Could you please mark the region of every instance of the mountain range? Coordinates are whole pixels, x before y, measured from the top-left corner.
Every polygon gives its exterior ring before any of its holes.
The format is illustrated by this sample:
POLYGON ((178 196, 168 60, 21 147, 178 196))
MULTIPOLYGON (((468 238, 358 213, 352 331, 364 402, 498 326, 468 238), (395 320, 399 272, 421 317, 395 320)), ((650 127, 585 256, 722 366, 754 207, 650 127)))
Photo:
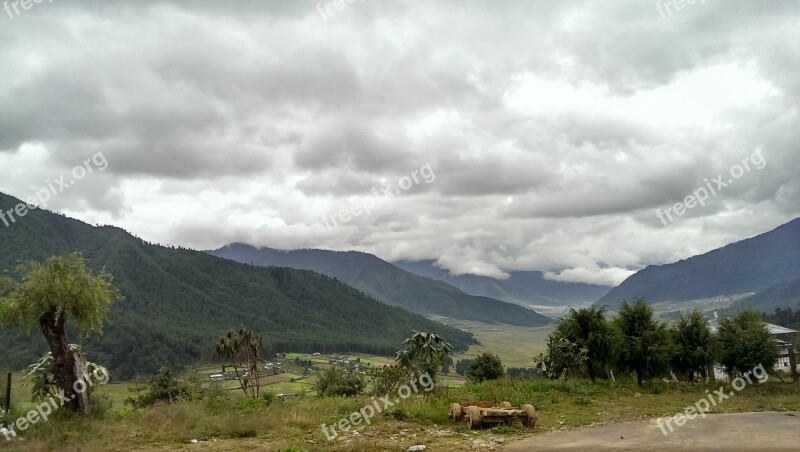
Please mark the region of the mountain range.
POLYGON ((599 306, 618 307, 624 299, 629 301, 642 296, 649 302, 676 302, 737 295, 750 295, 736 303, 769 312, 776 307, 795 307, 800 305, 800 217, 773 230, 723 247, 709 252, 670 264, 649 266, 631 276, 595 303, 599 306))
MULTIPOLYGON (((238 263, 197 251, 150 244, 118 228, 109 226, 96 227, 49 211, 34 209, 8 226, 0 225, 0 275, 19 278, 16 268, 19 264, 77 251, 84 255, 91 270, 107 269, 126 299, 112 305, 103 335, 82 339, 71 330, 69 340, 82 343, 93 361, 106 365, 117 379, 150 374, 165 364, 175 369, 212 357, 213 344, 229 328, 245 325, 263 335, 266 351, 331 352, 361 352, 385 355, 393 354, 412 330, 429 331, 440 334, 457 349, 463 350, 476 341, 472 335, 399 308, 387 305, 333 278, 309 271, 286 268, 266 268, 238 263)), ((10 328, 0 328, 0 368, 20 369, 38 359, 47 349, 41 334, 26 335, 10 328)), ((0 193, 0 209, 7 211, 20 204, 19 200, 0 193)))
POLYGON ((433 260, 421 261, 398 261, 393 264, 412 273, 445 282, 460 289, 469 294, 494 298, 528 307, 534 305, 558 306, 588 304, 598 300, 610 291, 610 287, 591 284, 563 282, 545 279, 542 271, 510 271, 507 279, 497 279, 485 276, 469 275, 453 275, 448 271, 436 266, 433 260))
POLYGON ((245 244, 235 243, 209 253, 213 255, 253 265, 287 267, 315 271, 335 278, 362 291, 366 294, 391 305, 402 307, 416 313, 441 316, 456 319, 525 326, 539 326, 551 323, 551 319, 521 306, 487 297, 470 295, 444 282, 420 276, 404 270, 371 254, 353 251, 341 252, 313 249, 284 251, 267 248, 258 248, 245 244))

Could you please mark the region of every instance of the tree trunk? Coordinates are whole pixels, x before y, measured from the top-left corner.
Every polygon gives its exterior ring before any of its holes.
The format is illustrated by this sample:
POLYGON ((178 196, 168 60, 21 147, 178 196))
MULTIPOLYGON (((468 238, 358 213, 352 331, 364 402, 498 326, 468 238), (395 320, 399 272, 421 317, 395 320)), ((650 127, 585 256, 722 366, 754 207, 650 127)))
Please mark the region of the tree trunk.
POLYGON ((590 377, 591 382, 595 383, 595 378, 594 369, 591 360, 587 360, 587 364, 589 379, 590 377))
POLYGON ((39 319, 40 327, 45 337, 50 349, 54 363, 54 376, 59 388, 63 390, 65 396, 69 401, 64 403, 64 407, 74 412, 81 412, 81 407, 80 398, 74 389, 74 386, 77 379, 74 357, 67 344, 65 332, 65 313, 57 314, 51 311, 44 315, 39 319))
POLYGON ((639 370, 636 371, 637 377, 637 385, 641 387, 643 384, 642 372, 639 370))
POLYGON ((78 394, 80 408, 80 412, 84 414, 90 414, 90 407, 88 385, 94 383, 88 380, 90 379, 84 377, 87 373, 86 368, 87 358, 85 353, 81 352, 73 352, 72 354, 75 359, 75 370, 76 380, 80 380, 84 382, 83 391, 78 394))
POLYGON ((716 382, 716 379, 715 368, 713 363, 711 363, 707 365, 707 380, 713 384, 717 383, 716 382))

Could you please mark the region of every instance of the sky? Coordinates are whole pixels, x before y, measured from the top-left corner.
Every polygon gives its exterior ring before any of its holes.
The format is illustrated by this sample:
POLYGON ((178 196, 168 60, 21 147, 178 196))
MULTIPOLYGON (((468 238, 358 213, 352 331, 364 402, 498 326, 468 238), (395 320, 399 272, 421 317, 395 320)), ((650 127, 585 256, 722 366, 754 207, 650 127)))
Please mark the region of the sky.
POLYGON ((454 273, 504 278, 510 270, 540 270, 553 280, 615 285, 644 266, 677 261, 772 229, 800 215, 800 51, 800 5, 795 1, 677 0, 561 1, 386 0, 270 1, 47 0, 27 6, 6 2, 0 14, 0 191, 35 204, 93 224, 115 224, 150 242, 206 250, 237 242, 282 249, 313 248, 368 251, 388 260, 431 260, 454 273))

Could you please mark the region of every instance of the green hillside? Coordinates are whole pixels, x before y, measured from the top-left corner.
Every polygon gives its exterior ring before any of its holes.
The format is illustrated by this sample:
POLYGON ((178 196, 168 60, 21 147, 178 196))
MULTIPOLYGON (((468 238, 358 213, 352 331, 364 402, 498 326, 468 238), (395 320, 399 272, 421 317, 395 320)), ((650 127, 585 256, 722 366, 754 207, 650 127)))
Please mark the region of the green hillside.
POLYGON ((769 232, 725 246, 707 253, 667 265, 650 266, 627 278, 624 282, 598 301, 595 305, 617 307, 624 299, 631 300, 637 297, 645 297, 648 302, 682 301, 720 296, 758 292, 799 277, 800 273, 800 219, 796 219, 769 232))
POLYGON ((758 292, 755 294, 739 300, 730 307, 734 310, 745 309, 755 309, 769 314, 773 313, 776 309, 790 308, 794 310, 800 309, 800 277, 795 279, 778 284, 758 292))
MULTIPOLYGON (((462 351, 475 342, 472 335, 382 303, 332 278, 312 272, 283 268, 265 268, 241 264, 195 251, 149 244, 116 227, 95 227, 48 211, 35 210, 9 227, 0 226, 0 274, 14 277, 17 264, 73 251, 82 251, 92 269, 107 268, 126 299, 112 306, 104 336, 81 340, 73 334, 69 340, 84 343, 92 360, 107 365, 118 379, 140 374, 150 374, 165 364, 177 368, 209 357, 214 339, 231 327, 244 324, 263 334, 268 351, 393 353, 411 330, 425 330, 437 332, 462 351)), ((19 368, 30 363, 46 350, 42 335, 20 336, 16 330, 0 329, 0 368, 19 368)), ((0 208, 8 210, 18 203, 16 199, 0 194, 0 208)))
POLYGON ((444 282, 420 276, 404 270, 371 254, 356 252, 339 252, 311 249, 283 251, 266 248, 258 248, 236 243, 209 253, 244 263, 267 266, 281 266, 316 271, 336 278, 388 304, 398 306, 417 313, 437 315, 462 320, 468 320, 524 326, 540 326, 552 323, 551 319, 526 308, 491 298, 470 295, 444 282))

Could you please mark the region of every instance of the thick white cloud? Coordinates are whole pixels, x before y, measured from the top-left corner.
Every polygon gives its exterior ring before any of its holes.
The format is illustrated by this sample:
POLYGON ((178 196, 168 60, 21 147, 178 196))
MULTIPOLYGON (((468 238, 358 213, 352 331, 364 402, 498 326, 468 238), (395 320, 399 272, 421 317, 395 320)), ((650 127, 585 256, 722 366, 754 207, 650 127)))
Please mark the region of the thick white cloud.
POLYGON ((663 18, 653 2, 423 1, 368 1, 351 3, 322 17, 316 8, 331 2, 247 0, 235 3, 152 0, 108 2, 45 2, 12 18, 0 16, 0 54, 5 72, 0 88, 0 190, 24 199, 100 151, 108 158, 108 170, 92 173, 51 200, 48 206, 93 223, 115 223, 148 240, 205 249, 237 241, 282 248, 312 247, 364 250, 388 259, 433 259, 452 272, 504 277, 509 270, 543 270, 552 279, 614 285, 642 266, 678 260, 770 229, 800 214, 800 120, 798 109, 800 98, 800 7, 792 0, 756 4, 747 0, 697 3, 663 18), (760 147, 767 162, 763 169, 748 171, 709 200, 665 226, 655 216, 738 163, 760 147), (388 186, 390 194, 369 210, 331 229, 322 220, 371 202, 388 186), (428 164, 436 177, 430 184, 421 180, 419 170, 428 164))

